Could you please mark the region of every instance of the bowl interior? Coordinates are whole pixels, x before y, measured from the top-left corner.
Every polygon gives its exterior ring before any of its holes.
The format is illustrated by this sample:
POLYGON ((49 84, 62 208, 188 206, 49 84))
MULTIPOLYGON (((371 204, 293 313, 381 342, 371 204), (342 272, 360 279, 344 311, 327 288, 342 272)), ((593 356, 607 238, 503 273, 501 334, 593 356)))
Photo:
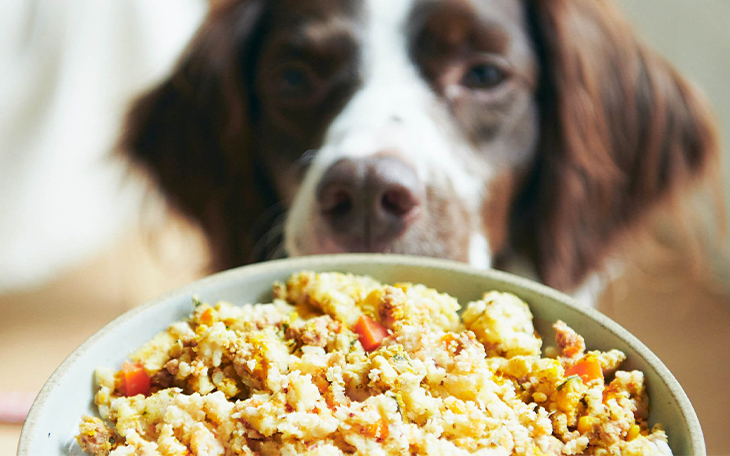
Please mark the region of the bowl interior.
POLYGON ((495 290, 513 292, 528 303, 536 319, 536 328, 547 344, 553 340, 552 323, 560 318, 585 337, 589 349, 619 349, 629 355, 623 369, 639 369, 645 373, 650 402, 650 423, 660 422, 668 433, 670 446, 675 454, 705 455, 705 447, 700 426, 692 406, 676 380, 669 371, 643 344, 621 327, 595 310, 580 305, 559 292, 513 275, 490 270, 478 270, 462 264, 428 258, 362 254, 306 257, 269 262, 223 272, 196 282, 126 313, 105 327, 74 351, 54 373, 40 392, 23 427, 18 452, 19 456, 83 454, 74 439, 81 416, 97 414, 93 402, 93 372, 97 366, 118 367, 131 352, 173 322, 187 316, 193 308, 191 298, 195 295, 209 304, 222 299, 237 304, 271 301, 271 283, 285 279, 291 274, 301 270, 349 272, 368 275, 387 283, 402 281, 421 283, 457 297, 462 305, 480 298, 484 291, 495 290))

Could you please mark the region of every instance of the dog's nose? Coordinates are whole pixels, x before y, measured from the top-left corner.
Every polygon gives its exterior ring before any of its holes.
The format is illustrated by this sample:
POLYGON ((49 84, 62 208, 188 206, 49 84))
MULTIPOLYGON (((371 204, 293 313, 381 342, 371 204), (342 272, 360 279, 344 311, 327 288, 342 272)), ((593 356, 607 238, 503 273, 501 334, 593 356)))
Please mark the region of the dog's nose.
POLYGON ((337 240, 347 249, 353 251, 383 251, 395 239, 402 234, 417 217, 425 197, 425 188, 410 165, 393 156, 383 155, 357 159, 346 158, 335 162, 325 173, 317 189, 317 200, 320 212, 337 240))

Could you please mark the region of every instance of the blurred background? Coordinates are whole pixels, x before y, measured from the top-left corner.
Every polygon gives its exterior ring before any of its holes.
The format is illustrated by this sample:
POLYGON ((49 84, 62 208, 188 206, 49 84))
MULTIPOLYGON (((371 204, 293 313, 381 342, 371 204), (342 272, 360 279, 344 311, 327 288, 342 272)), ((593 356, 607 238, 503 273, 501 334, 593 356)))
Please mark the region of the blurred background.
MULTIPOLYGON (((206 13, 206 0, 70 0, 5 0, 0 19, 0 185, 0 367, 0 454, 14 454, 23 418, 17 411, 28 405, 50 374, 76 346, 122 312, 206 273, 207 254, 198 231, 166 210, 153 191, 127 174, 124 166, 112 153, 124 111, 131 97, 165 75, 206 13)), ((629 329, 658 354, 684 386, 697 411, 705 433, 709 454, 730 454, 730 437, 724 412, 730 408, 730 392, 717 392, 718 386, 730 384, 730 335, 730 262, 724 248, 713 249, 710 259, 715 269, 704 274, 687 274, 687 259, 666 246, 646 245, 621 279, 611 285, 602 298, 601 310, 629 329)), ((621 4, 641 35, 706 92, 715 108, 726 136, 730 129, 730 8, 728 0, 621 0, 621 4)), ((730 201, 730 166, 726 145, 723 160, 725 202, 730 201)))

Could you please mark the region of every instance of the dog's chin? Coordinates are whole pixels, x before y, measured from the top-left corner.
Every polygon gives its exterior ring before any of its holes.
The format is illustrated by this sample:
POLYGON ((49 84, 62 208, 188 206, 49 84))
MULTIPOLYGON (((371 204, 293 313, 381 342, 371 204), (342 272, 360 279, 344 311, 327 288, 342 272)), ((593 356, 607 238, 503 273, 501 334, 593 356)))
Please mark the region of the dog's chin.
POLYGON ((388 253, 415 254, 418 252, 410 252, 405 249, 401 249, 397 248, 397 244, 385 244, 369 245, 363 241, 347 242, 343 242, 328 236, 314 236, 310 237, 304 237, 285 240, 286 252, 289 257, 293 257, 313 255, 356 253, 388 253))
POLYGON ((389 239, 373 240, 366 243, 362 239, 351 234, 337 233, 325 224, 315 222, 311 217, 288 218, 283 237, 286 256, 293 257, 327 254, 362 253, 379 253, 434 257, 467 263, 480 268, 491 267, 493 252, 486 236, 478 230, 469 231, 464 225, 472 224, 467 217, 440 217, 434 221, 426 220, 430 223, 416 223, 389 239), (464 221, 462 225, 449 224, 445 221, 453 221, 457 219, 464 221))
POLYGON ((470 241, 467 255, 458 257, 451 256, 445 246, 435 247, 433 243, 408 242, 404 239, 397 239, 392 243, 381 245, 372 245, 368 246, 361 243, 348 243, 339 241, 334 237, 325 236, 297 237, 293 236, 285 239, 286 253, 287 257, 295 257, 315 255, 355 253, 373 253, 424 256, 440 258, 463 262, 482 269, 491 267, 492 259, 487 241, 484 237, 478 234, 472 234, 470 241), (430 243, 431 251, 427 248, 430 243))

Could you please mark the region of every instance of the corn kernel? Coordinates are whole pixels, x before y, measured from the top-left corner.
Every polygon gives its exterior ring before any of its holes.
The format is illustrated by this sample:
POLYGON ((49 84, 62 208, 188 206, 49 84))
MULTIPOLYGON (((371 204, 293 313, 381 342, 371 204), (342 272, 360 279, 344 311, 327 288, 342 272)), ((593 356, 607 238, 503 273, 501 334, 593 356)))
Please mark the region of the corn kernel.
POLYGON ((640 426, 635 424, 630 427, 630 428, 627 434, 626 441, 631 441, 638 437, 640 433, 640 426))
POLYGON ((466 413, 466 408, 464 407, 464 403, 461 401, 454 401, 449 405, 449 409, 453 412, 457 414, 462 414, 466 413))
POLYGON ((577 428, 581 434, 585 434, 593 430, 594 426, 600 421, 597 418, 589 416, 582 416, 579 420, 577 428))
POLYGON ((547 395, 541 392, 537 392, 533 394, 533 399, 536 401, 534 402, 540 403, 545 402, 547 399, 547 395))
POLYGON ((370 310, 377 310, 380 302, 384 294, 383 289, 376 289, 371 291, 365 299, 362 306, 370 310))

